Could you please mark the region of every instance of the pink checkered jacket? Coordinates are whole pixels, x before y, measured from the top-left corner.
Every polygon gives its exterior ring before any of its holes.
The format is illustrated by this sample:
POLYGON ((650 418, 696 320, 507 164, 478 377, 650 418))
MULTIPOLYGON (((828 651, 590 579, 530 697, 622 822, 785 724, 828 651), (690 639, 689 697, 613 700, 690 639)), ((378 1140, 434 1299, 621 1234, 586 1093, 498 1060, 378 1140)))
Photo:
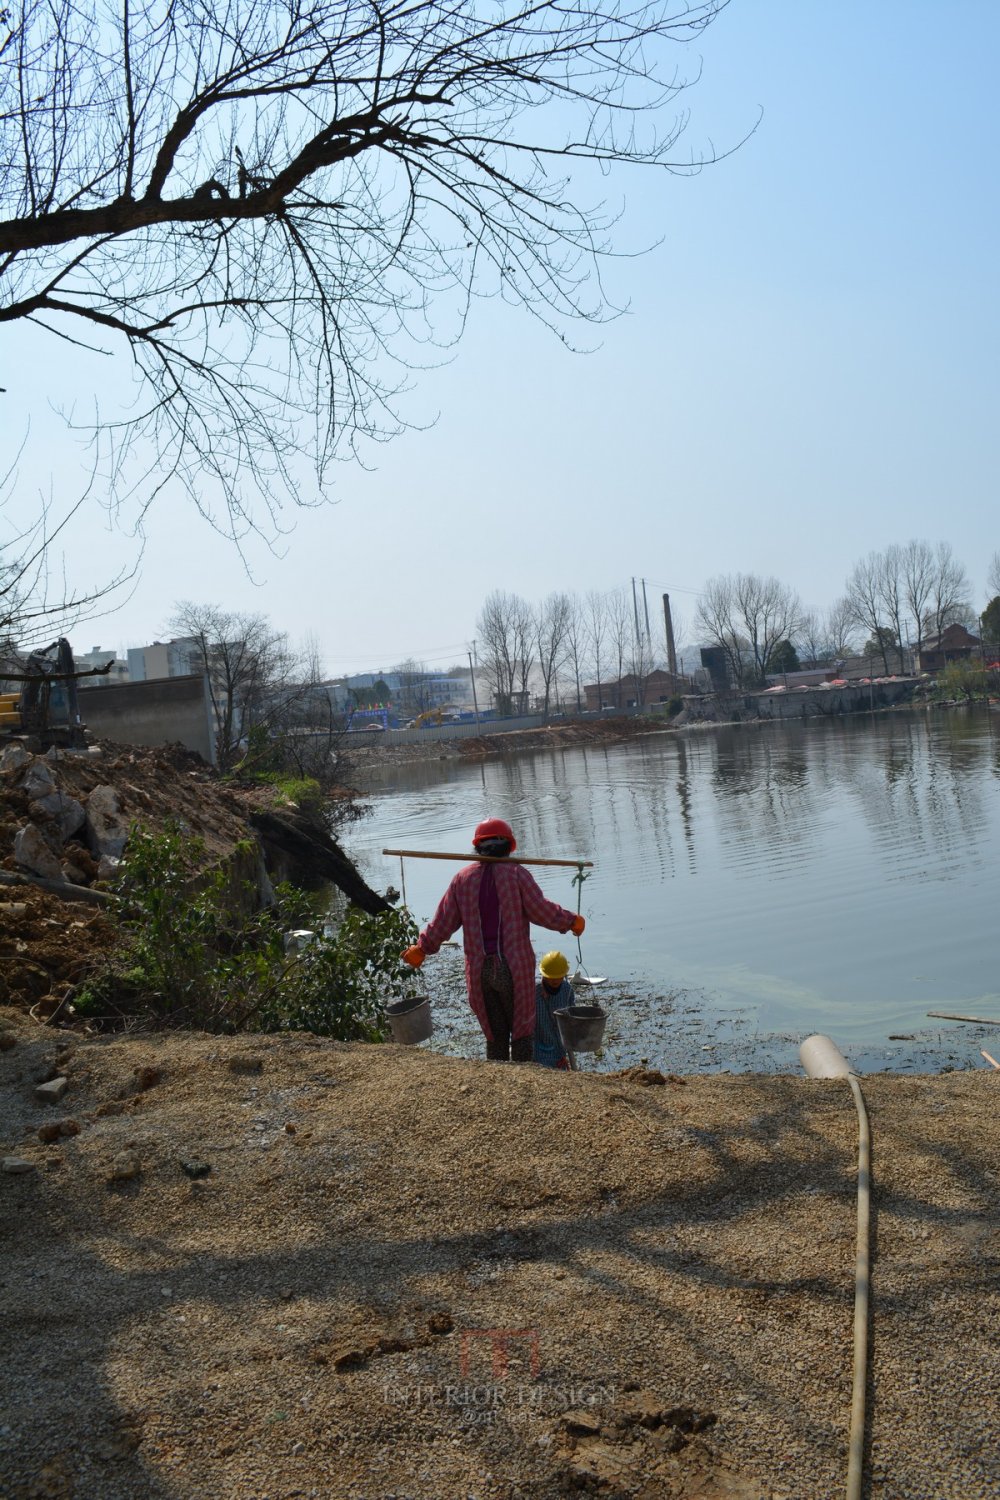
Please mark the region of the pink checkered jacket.
MULTIPOLYGON (((500 913, 499 951, 509 966, 513 980, 514 1004, 513 1038, 533 1036, 535 1023, 535 959, 530 937, 530 923, 563 933, 569 931, 575 919, 575 913, 548 900, 529 871, 522 865, 498 862, 493 865, 500 913)), ((479 892, 484 866, 478 862, 462 868, 452 880, 434 916, 417 941, 424 953, 432 954, 462 926, 469 1003, 488 1041, 494 1040, 486 1015, 480 980, 485 953, 479 913, 479 892)))

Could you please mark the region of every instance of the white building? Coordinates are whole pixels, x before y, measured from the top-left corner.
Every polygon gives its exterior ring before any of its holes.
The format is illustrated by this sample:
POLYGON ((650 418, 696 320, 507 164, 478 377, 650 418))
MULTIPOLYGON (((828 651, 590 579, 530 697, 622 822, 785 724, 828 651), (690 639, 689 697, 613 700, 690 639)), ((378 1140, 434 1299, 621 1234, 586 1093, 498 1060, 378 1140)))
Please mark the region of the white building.
POLYGON ((203 671, 203 660, 199 642, 194 638, 179 638, 165 643, 155 642, 141 648, 129 648, 127 653, 129 678, 135 682, 190 675, 203 671))
POLYGON ((110 660, 112 664, 110 671, 99 676, 81 678, 77 682, 78 689, 87 689, 130 681, 129 667, 126 660, 118 657, 114 651, 96 646, 86 653, 74 652, 74 661, 77 671, 86 671, 96 667, 103 667, 110 660))

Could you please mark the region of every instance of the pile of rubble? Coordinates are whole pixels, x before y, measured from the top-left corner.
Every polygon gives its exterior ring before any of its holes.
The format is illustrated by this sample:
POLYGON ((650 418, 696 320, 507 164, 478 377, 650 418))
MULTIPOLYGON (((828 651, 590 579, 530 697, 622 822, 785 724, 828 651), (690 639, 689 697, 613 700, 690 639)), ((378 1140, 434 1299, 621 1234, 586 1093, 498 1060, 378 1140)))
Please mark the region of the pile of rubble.
POLYGON ((18 740, 0 749, 0 1002, 35 1008, 40 1017, 65 1002, 67 989, 80 983, 91 959, 100 958, 114 940, 115 925, 106 910, 115 900, 111 889, 133 825, 157 833, 170 823, 200 840, 205 865, 236 867, 252 882, 260 902, 272 900, 271 882, 285 880, 309 889, 335 883, 354 904, 371 913, 386 909, 386 898, 369 888, 326 827, 266 786, 227 784, 197 756, 180 746, 142 747, 101 742, 80 750, 51 749, 37 756, 18 740), (102 910, 100 922, 93 921, 95 906, 102 910))
POLYGON ((3 861, 3 865, 48 880, 88 887, 96 880, 109 881, 116 872, 128 836, 128 824, 118 792, 114 786, 101 782, 84 790, 82 798, 64 789, 60 766, 74 753, 53 748, 37 758, 16 742, 0 752, 0 772, 4 781, 6 822, 17 822, 11 852, 3 861))
POLYGON ((132 824, 159 830, 172 818, 204 841, 207 859, 223 859, 248 832, 246 802, 221 785, 208 768, 184 751, 100 744, 79 752, 54 748, 37 756, 16 740, 0 750, 0 1001, 33 1011, 40 1018, 53 1015, 117 941, 117 928, 106 908, 115 900, 108 890, 118 869, 132 824))
POLYGON ((204 840, 209 856, 224 853, 246 835, 246 806, 228 789, 221 786, 206 766, 186 752, 96 744, 81 752, 53 748, 38 756, 16 741, 0 751, 0 869, 23 873, 34 880, 89 888, 114 878, 133 822, 158 830, 171 818, 204 840))

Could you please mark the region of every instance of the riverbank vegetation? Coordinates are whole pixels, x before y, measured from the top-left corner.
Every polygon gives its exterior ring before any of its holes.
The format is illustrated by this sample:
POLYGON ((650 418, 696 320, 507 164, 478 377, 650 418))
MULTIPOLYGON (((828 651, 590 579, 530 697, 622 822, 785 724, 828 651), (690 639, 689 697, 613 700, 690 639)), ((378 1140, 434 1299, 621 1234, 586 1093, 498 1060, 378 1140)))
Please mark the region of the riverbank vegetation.
POLYGON ((259 910, 250 882, 233 881, 241 853, 253 860, 255 849, 249 840, 229 865, 206 869, 203 843, 172 824, 160 833, 133 828, 111 919, 120 937, 108 960, 81 990, 74 1005, 78 1014, 114 1025, 129 1021, 157 1027, 186 1027, 213 1032, 307 1030, 337 1039, 376 1041, 385 1037, 383 1005, 411 993, 415 982, 399 963, 399 954, 417 935, 410 915, 392 908, 374 915, 350 907, 332 924, 315 900, 285 884, 276 889, 274 906, 259 910), (287 935, 297 930, 310 936, 289 942, 287 935))

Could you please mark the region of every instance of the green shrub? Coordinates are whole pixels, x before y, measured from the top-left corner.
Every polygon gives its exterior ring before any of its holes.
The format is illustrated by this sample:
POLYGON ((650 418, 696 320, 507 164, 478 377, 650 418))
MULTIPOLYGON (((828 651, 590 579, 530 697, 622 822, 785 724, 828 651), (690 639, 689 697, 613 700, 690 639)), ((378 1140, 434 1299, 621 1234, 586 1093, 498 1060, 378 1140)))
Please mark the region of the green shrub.
POLYGON ((273 784, 288 801, 296 804, 305 813, 316 816, 322 812, 325 799, 319 782, 310 777, 282 777, 274 779, 273 784))
POLYGON ((968 701, 981 700, 1000 691, 1000 674, 987 668, 980 660, 951 661, 936 675, 935 694, 937 698, 951 701, 964 699, 968 701))
POLYGON ((399 953, 416 937, 417 927, 407 912, 391 909, 373 916, 351 908, 337 926, 317 936, 302 953, 285 953, 285 932, 317 921, 314 905, 300 893, 280 887, 274 909, 248 913, 225 870, 203 871, 203 843, 173 826, 158 834, 133 828, 119 891, 122 942, 112 962, 83 988, 74 1003, 82 1015, 139 1018, 151 1025, 191 1027, 211 1031, 306 1029, 342 1040, 380 1040, 385 1036, 384 1005, 416 992, 421 981, 400 963, 399 953))

